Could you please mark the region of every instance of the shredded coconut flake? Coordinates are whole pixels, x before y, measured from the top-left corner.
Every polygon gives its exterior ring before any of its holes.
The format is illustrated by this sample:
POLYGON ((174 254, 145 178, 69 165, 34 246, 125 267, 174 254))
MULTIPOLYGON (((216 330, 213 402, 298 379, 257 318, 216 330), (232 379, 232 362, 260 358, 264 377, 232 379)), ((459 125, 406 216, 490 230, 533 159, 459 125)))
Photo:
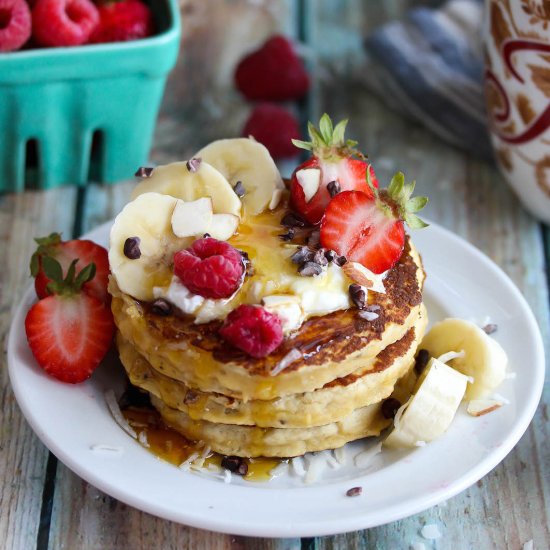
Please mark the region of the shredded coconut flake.
POLYGON ((273 477, 278 477, 287 473, 289 468, 289 464, 286 462, 281 462, 268 473, 273 477))
POLYGON ((144 447, 148 447, 150 446, 148 441, 147 434, 145 431, 140 431, 138 435, 138 439, 139 443, 143 445, 144 447))
POLYGON ((224 483, 231 483, 232 477, 231 471, 226 469, 224 472, 224 479, 223 477, 224 483))
POLYGON ((106 403, 114 419, 119 426, 127 433, 136 440, 138 436, 135 431, 124 417, 121 411, 116 398, 114 391, 110 389, 105 392, 104 396, 106 403))
POLYGON ((112 456, 117 456, 122 455, 124 451, 123 447, 107 445, 108 444, 97 444, 89 447, 91 451, 96 454, 100 454, 112 456))
POLYGON ((415 442, 415 446, 420 447, 426 446, 426 442, 427 441, 419 440, 415 442))
POLYGON ((506 373, 504 378, 507 379, 516 379, 517 375, 517 373, 515 372, 510 372, 506 373))
POLYGON ((522 550, 534 550, 534 543, 532 539, 523 544, 522 550))
POLYGON ((307 459, 306 476, 305 474, 304 482, 308 485, 318 479, 320 474, 325 468, 326 462, 322 456, 311 453, 306 455, 307 459))
POLYGON ((363 469, 371 466, 373 462, 374 457, 379 454, 382 450, 382 441, 372 447, 360 453, 355 457, 354 462, 356 466, 363 469))
POLYGON ((339 464, 343 465, 346 463, 347 459, 347 454, 346 447, 345 445, 343 446, 338 448, 334 450, 334 455, 339 464))
POLYGON ((333 451, 328 451, 326 458, 327 463, 331 468, 336 469, 337 469, 341 467, 341 463, 335 458, 332 452, 333 451))
POLYGON ((194 452, 183 462, 179 465, 179 468, 186 471, 190 468, 191 464, 199 457, 199 453, 198 452, 194 452))
POLYGON ((425 539, 432 540, 438 539, 442 536, 440 531, 437 525, 435 524, 426 524, 421 530, 421 534, 425 539))
POLYGON ((205 446, 202 451, 200 455, 193 464, 193 467, 198 468, 198 469, 202 468, 206 459, 211 452, 211 447, 209 446, 205 446))
POLYGON ((291 459, 292 468, 296 475, 301 476, 305 476, 306 472, 305 468, 304 467, 304 462, 302 457, 295 457, 291 459))
POLYGON ((464 350, 460 350, 459 352, 451 351, 445 353, 441 355, 437 358, 440 362, 445 363, 445 364, 454 359, 458 358, 462 358, 466 355, 465 354, 464 350))
POLYGON ((380 316, 376 313, 371 311, 365 310, 361 310, 358 314, 360 317, 368 321, 373 321, 379 317, 380 316))

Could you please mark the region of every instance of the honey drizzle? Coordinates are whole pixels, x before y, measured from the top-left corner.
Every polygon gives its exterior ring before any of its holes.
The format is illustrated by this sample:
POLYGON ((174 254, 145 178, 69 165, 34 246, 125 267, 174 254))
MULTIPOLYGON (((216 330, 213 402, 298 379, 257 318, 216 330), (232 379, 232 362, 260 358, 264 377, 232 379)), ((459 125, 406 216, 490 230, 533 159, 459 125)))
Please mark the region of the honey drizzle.
MULTIPOLYGON (((146 449, 159 458, 174 465, 179 466, 195 454, 201 456, 205 449, 204 444, 191 441, 175 430, 165 425, 157 411, 152 408, 130 406, 122 410, 122 414, 139 436, 138 442, 146 449)), ((268 481, 273 478, 272 470, 281 463, 283 459, 259 457, 242 459, 246 462, 248 469, 247 473, 243 478, 248 481, 255 482, 261 482, 268 481)), ((207 470, 216 470, 223 471, 221 464, 223 456, 217 453, 210 451, 205 457, 203 468, 207 470)))

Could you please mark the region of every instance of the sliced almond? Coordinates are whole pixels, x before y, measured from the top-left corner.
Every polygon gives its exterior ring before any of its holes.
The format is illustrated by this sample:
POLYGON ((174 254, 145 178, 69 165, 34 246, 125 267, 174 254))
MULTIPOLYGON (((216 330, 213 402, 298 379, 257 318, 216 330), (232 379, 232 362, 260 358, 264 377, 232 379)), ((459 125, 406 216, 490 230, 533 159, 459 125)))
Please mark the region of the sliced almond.
POLYGON ((234 235, 238 227, 240 221, 238 216, 231 214, 214 214, 212 218, 208 233, 213 237, 219 240, 227 240, 234 235))
POLYGON ((274 210, 279 204, 283 195, 283 190, 278 188, 276 188, 273 192, 270 202, 268 206, 269 210, 274 210))
POLYGON ((213 207, 211 198, 207 197, 203 197, 193 201, 188 201, 178 200, 173 212, 171 222, 173 233, 179 238, 196 236, 208 232, 213 218, 213 207))
POLYGON ((309 202, 317 192, 320 186, 321 172, 319 168, 307 168, 300 170, 296 173, 296 177, 298 182, 303 189, 305 197, 306 202, 309 202))
POLYGON ((381 275, 375 274, 361 264, 356 262, 347 262, 342 268, 347 276, 356 283, 366 288, 371 291, 379 293, 386 293, 382 277, 381 275))
POLYGON ((477 417, 487 414, 501 407, 503 403, 499 401, 490 399, 479 399, 477 400, 471 400, 468 405, 467 410, 468 414, 477 417))

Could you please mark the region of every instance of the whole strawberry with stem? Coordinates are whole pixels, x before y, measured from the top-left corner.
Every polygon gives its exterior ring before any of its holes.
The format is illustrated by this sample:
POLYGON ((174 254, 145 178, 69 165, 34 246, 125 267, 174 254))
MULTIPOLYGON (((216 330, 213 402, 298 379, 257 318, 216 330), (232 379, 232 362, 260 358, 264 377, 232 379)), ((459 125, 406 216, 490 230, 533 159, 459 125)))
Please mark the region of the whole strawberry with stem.
POLYGON ((83 286, 93 280, 95 273, 95 267, 93 263, 86 266, 77 275, 76 270, 77 259, 72 261, 64 279, 60 262, 46 255, 42 260, 42 268, 50 281, 47 286, 51 295, 39 301, 30 308, 25 320, 25 331, 30 348, 39 366, 49 374, 61 381, 71 383, 79 383, 90 377, 93 371, 97 368, 111 346, 115 328, 113 317, 109 307, 99 300, 82 291, 83 286))
POLYGON ((416 182, 405 184, 403 173, 399 172, 393 176, 388 188, 379 190, 367 175, 367 184, 370 190, 370 195, 359 191, 345 191, 335 196, 327 207, 321 224, 320 239, 322 247, 334 250, 339 254, 345 256, 348 261, 358 262, 376 274, 382 273, 393 267, 399 260, 403 251, 405 240, 404 223, 414 230, 428 225, 415 214, 429 202, 427 197, 412 197, 416 182))
MULTIPOLYGON (((73 260, 80 260, 78 265, 82 267, 93 262, 95 266, 95 275, 93 279, 83 285, 83 290, 104 302, 109 302, 109 296, 107 290, 109 271, 108 254, 106 249, 90 240, 78 239, 63 241, 59 233, 52 233, 47 236, 34 239, 38 246, 31 258, 30 267, 31 274, 35 279, 35 290, 38 298, 42 299, 51 294, 46 287, 50 281, 42 268, 42 260, 44 256, 49 256, 57 260, 61 266, 62 272, 66 274, 73 260)), ((77 274, 81 270, 78 266, 77 274)))
MULTIPOLYGON (((345 131, 348 120, 343 120, 334 127, 330 118, 326 113, 320 118, 319 129, 310 122, 307 127, 311 141, 291 140, 296 147, 311 151, 312 155, 309 159, 297 167, 292 176, 290 185, 291 203, 292 208, 313 224, 319 223, 332 197, 343 191, 358 190, 369 196, 374 196, 366 181, 366 175, 369 165, 362 154, 355 149, 357 142, 345 138, 345 131)), ((373 170, 370 166, 370 178, 374 187, 377 187, 377 180, 373 170)))

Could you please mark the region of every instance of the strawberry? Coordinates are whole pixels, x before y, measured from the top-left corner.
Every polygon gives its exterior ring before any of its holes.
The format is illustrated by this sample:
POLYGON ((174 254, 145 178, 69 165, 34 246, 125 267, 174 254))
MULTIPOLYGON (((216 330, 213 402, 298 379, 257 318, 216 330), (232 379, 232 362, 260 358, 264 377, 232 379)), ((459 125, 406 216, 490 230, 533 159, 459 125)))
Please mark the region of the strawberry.
POLYGON ((30 348, 40 367, 59 380, 70 383, 78 383, 88 379, 109 350, 114 333, 115 327, 111 311, 104 303, 82 291, 83 285, 91 281, 96 273, 94 264, 87 265, 76 275, 76 264, 78 260, 73 260, 68 269, 66 279, 62 275, 62 268, 59 262, 45 255, 42 259, 42 268, 50 281, 48 288, 53 294, 41 300, 32 306, 25 319, 25 331, 30 348))
POLYGON ((278 105, 269 103, 262 103, 255 106, 250 115, 246 123, 242 133, 245 138, 251 136, 266 147, 273 158, 277 159, 291 157, 297 154, 296 148, 292 144, 292 139, 300 137, 300 131, 298 122, 293 114, 286 109, 278 105))
POLYGON ((152 35, 154 31, 154 26, 152 13, 149 7, 144 3, 139 0, 118 0, 118 1, 103 3, 98 6, 100 20, 90 39, 90 43, 98 43, 128 41, 144 38, 152 35))
POLYGON ((109 271, 108 254, 106 249, 89 240, 78 240, 62 241, 60 233, 53 233, 48 236, 35 239, 38 246, 31 259, 30 266, 31 274, 35 279, 35 289, 37 296, 41 299, 51 295, 47 285, 52 281, 45 275, 41 265, 43 257, 48 256, 57 260, 61 266, 63 273, 66 274, 69 267, 75 259, 80 260, 80 267, 93 262, 95 266, 95 277, 83 286, 84 291, 108 304, 109 298, 107 290, 109 271))
POLYGON ((236 69, 235 76, 236 87, 248 100, 282 101, 298 99, 305 95, 309 88, 309 78, 301 60, 296 54, 292 43, 285 37, 281 35, 275 35, 270 38, 257 50, 244 57, 239 63, 236 69))
MULTIPOLYGON (((373 193, 366 182, 366 172, 368 164, 363 158, 355 159, 351 157, 362 155, 354 149, 357 142, 350 140, 345 140, 344 136, 347 120, 342 121, 334 127, 329 116, 325 113, 320 120, 319 129, 315 128, 312 123, 307 124, 311 142, 293 140, 294 146, 312 151, 312 157, 297 167, 292 176, 290 185, 291 201, 291 206, 308 221, 313 224, 319 223, 327 206, 334 195, 338 192, 352 190, 361 191, 372 198, 373 193), (304 170, 314 170, 306 174, 317 175, 317 180, 311 187, 310 196, 306 196, 306 188, 301 179, 304 170)), ((374 186, 378 185, 374 170, 370 166, 370 178, 374 186)))
POLYGON ((370 181, 371 193, 367 195, 361 191, 345 191, 335 196, 330 202, 322 219, 320 233, 321 245, 342 255, 349 261, 358 262, 378 275, 393 267, 402 255, 405 238, 404 221, 412 228, 421 228, 428 225, 414 214, 425 206, 428 201, 426 197, 411 197, 415 183, 404 185, 404 176, 400 171, 392 179, 388 189, 378 190, 370 181))

